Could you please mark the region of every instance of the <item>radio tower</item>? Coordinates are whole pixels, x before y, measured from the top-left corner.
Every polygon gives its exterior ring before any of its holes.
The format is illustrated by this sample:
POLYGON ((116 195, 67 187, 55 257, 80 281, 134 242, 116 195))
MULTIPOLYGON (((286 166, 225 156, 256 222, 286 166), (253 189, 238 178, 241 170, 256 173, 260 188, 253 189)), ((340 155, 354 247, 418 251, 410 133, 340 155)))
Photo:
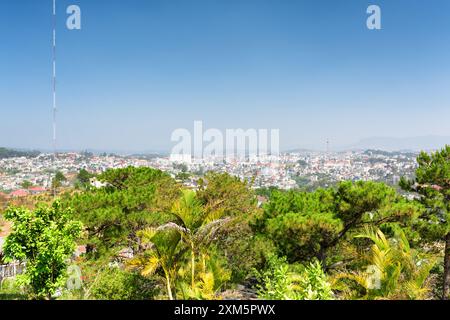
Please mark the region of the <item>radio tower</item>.
POLYGON ((56 99, 56 0, 53 0, 53 36, 52 51, 53 73, 53 149, 54 155, 56 158, 56 114, 57 110, 56 99))
MULTIPOLYGON (((52 109, 53 113, 53 167, 56 176, 56 158, 57 154, 56 147, 57 149, 56 141, 57 143, 56 126, 56 114, 57 110, 56 97, 56 27, 57 23, 56 18, 56 0, 53 0, 52 28, 53 32, 52 37, 52 66, 53 70, 52 75, 52 81, 53 101, 53 105, 52 109)), ((50 185, 52 189, 54 198, 56 195, 56 188, 53 187, 52 179, 50 177, 50 185)))

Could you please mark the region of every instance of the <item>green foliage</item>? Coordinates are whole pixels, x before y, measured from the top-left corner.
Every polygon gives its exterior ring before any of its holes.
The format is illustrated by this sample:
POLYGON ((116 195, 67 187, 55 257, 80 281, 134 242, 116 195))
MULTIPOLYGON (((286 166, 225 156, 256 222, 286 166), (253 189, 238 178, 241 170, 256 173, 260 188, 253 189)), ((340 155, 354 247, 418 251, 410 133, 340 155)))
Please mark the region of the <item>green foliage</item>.
POLYGON ((67 179, 61 171, 57 171, 55 174, 55 176, 52 180, 52 189, 56 190, 57 189, 61 187, 63 183, 67 181, 67 179))
POLYGON ((300 276, 299 280, 298 289, 299 293, 298 298, 302 300, 331 300, 334 298, 330 283, 328 282, 328 278, 324 272, 320 263, 316 260, 307 265, 304 269, 300 276))
POLYGON ((255 235, 252 230, 247 221, 236 219, 231 222, 219 230, 215 242, 219 252, 227 261, 227 267, 231 272, 231 282, 235 283, 239 283, 252 277, 252 270, 255 268, 259 269, 263 268, 268 257, 276 253, 276 248, 273 242, 266 237, 261 235, 255 235))
POLYGON ((263 262, 263 252, 271 247, 270 243, 265 247, 260 247, 261 241, 256 241, 255 236, 249 225, 255 214, 258 212, 256 195, 247 182, 242 181, 237 178, 225 173, 220 173, 208 172, 203 179, 199 181, 199 189, 197 193, 197 198, 202 205, 204 211, 212 220, 220 218, 230 218, 226 224, 221 224, 220 228, 216 228, 214 234, 214 240, 220 253, 227 261, 227 266, 232 272, 232 279, 236 280, 245 278, 251 273, 251 269, 259 265, 263 262))
POLYGON ((345 240, 352 240, 351 234, 366 224, 379 225, 386 225, 390 223, 398 223, 407 226, 420 214, 422 207, 406 200, 396 193, 394 189, 381 183, 367 182, 340 182, 336 188, 322 189, 312 192, 291 191, 287 192, 273 192, 269 202, 264 207, 264 213, 253 222, 254 230, 266 236, 274 242, 278 248, 280 254, 286 256, 290 262, 302 261, 318 257, 323 263, 326 259, 328 254, 345 240))
POLYGON ((100 272, 89 290, 89 298, 99 300, 147 300, 151 299, 158 294, 158 288, 156 287, 154 282, 136 273, 125 271, 115 267, 108 267, 101 272, 100 272))
POLYGON ((21 187, 25 189, 27 189, 33 186, 33 185, 30 181, 26 180, 25 180, 21 183, 21 187))
POLYGON ((232 273, 227 269, 225 259, 218 254, 216 249, 210 248, 209 253, 201 254, 200 261, 196 262, 196 269, 200 271, 196 275, 194 281, 194 285, 192 286, 190 274, 191 265, 181 266, 178 272, 179 279, 177 285, 177 298, 181 299, 208 300, 212 300, 217 299, 220 291, 229 282, 232 273))
POLYGON ((285 192, 279 191, 273 192, 269 202, 265 204, 263 214, 258 217, 252 224, 256 232, 260 233, 267 237, 275 243, 281 255, 286 256, 290 262, 300 261, 319 256, 322 252, 326 243, 330 242, 335 239, 342 228, 342 223, 333 212, 335 207, 333 199, 334 194, 332 190, 323 190, 321 189, 313 193, 294 191, 285 192))
POLYGON ((5 218, 13 223, 12 232, 6 239, 3 251, 9 261, 16 260, 27 262, 26 272, 18 277, 18 283, 25 285, 30 288, 33 298, 50 298, 60 286, 64 284, 66 274, 67 260, 73 253, 75 248, 75 241, 80 235, 82 226, 80 222, 72 221, 70 209, 62 209, 59 202, 54 202, 50 207, 40 206, 34 211, 21 208, 9 208, 5 214, 5 218))
POLYGON ((0 301, 3 300, 26 300, 27 296, 26 292, 23 287, 20 286, 15 279, 9 278, 11 279, 4 279, 0 284, 0 301))
POLYGON ((200 179, 199 184, 199 189, 197 193, 197 197, 204 207, 204 209, 208 214, 212 213, 217 216, 227 216, 231 217, 240 216, 242 217, 251 215, 255 212, 257 201, 254 193, 247 182, 242 181, 238 178, 225 173, 208 172, 203 179, 200 179))
MULTIPOLYGON (((17 283, 32 291, 35 298, 49 297, 64 284, 67 259, 73 251, 74 240, 80 233, 80 224, 70 219, 80 220, 86 228, 82 240, 88 253, 80 258, 84 281, 81 290, 64 290, 62 298, 117 300, 135 299, 219 299, 223 290, 234 290, 236 284, 253 285, 255 273, 258 281, 258 296, 263 299, 327 300, 337 298, 378 299, 425 299, 431 296, 430 284, 437 280, 429 272, 445 275, 445 268, 435 266, 436 257, 432 253, 442 251, 439 241, 448 234, 448 150, 430 156, 421 154, 416 181, 402 181, 403 188, 420 194, 420 200, 411 201, 381 182, 340 182, 333 187, 307 192, 300 190, 284 191, 273 188, 254 191, 248 183, 228 174, 209 172, 200 180, 197 191, 185 189, 166 173, 150 168, 129 168, 108 170, 95 178, 105 186, 98 188, 90 186, 91 175, 82 169, 76 178, 81 188, 65 193, 61 204, 57 202, 51 207, 39 206, 35 211, 13 208, 8 210, 14 229, 6 244, 9 259, 27 260, 30 267, 17 283), (258 208, 256 194, 270 197, 262 208, 258 208), (327 274, 333 275, 334 285, 332 293, 327 274), (379 275, 380 285, 374 288, 374 274, 379 275), (125 256, 123 249, 134 258, 125 256), (430 242, 424 248, 424 239, 430 242)), ((179 167, 184 176, 188 167, 179 167)))
POLYGON ((190 252, 191 286, 189 296, 194 296, 212 294, 211 292, 214 288, 214 275, 207 272, 204 267, 202 273, 196 274, 196 266, 199 255, 204 259, 208 247, 211 239, 219 228, 229 220, 218 216, 224 211, 205 211, 195 192, 190 190, 182 190, 182 195, 178 200, 174 202, 171 212, 173 220, 156 228, 150 228, 140 232, 141 242, 153 245, 150 249, 146 251, 147 257, 142 257, 135 261, 135 266, 142 268, 142 275, 153 275, 158 269, 162 270, 166 279, 166 286, 169 298, 173 300, 172 287, 175 281, 176 271, 180 271, 183 268, 176 266, 182 258, 182 254, 177 256, 177 250, 182 253, 188 251, 190 252), (195 281, 199 275, 203 284, 199 289, 195 281), (164 237, 165 241, 160 241, 161 237, 164 237), (170 241, 167 241, 167 236, 170 236, 170 241))
POLYGON ((174 282, 177 275, 178 264, 182 258, 183 252, 179 251, 180 236, 179 233, 173 230, 166 230, 162 231, 152 228, 148 228, 139 232, 138 235, 144 245, 147 245, 147 250, 143 253, 134 258, 128 262, 128 268, 140 270, 141 275, 146 277, 153 276, 156 274, 163 277, 166 285, 167 295, 170 300, 174 300, 173 291, 174 282))
POLYGON ((374 230, 366 227, 365 232, 355 237, 370 239, 373 243, 367 256, 364 258, 367 262, 367 266, 365 271, 360 271, 338 274, 335 279, 338 284, 341 279, 348 279, 354 282, 347 282, 347 286, 335 286, 341 289, 347 297, 363 299, 425 299, 429 293, 429 289, 426 285, 426 281, 436 261, 433 257, 421 253, 411 248, 405 234, 399 230, 396 235, 396 238, 389 241, 385 236, 381 230, 374 230))
POLYGON ((64 202, 65 206, 74 208, 74 216, 86 225, 87 235, 86 241, 88 253, 94 258, 103 255, 114 254, 123 248, 127 247, 139 250, 136 233, 140 229, 167 221, 169 208, 171 208, 174 199, 178 198, 180 192, 176 183, 168 174, 149 168, 136 168, 130 167, 124 169, 108 170, 96 178, 107 185, 100 189, 93 188, 75 195, 66 195, 64 202))
POLYGON ((334 217, 333 213, 306 213, 302 215, 291 212, 284 215, 277 216, 277 217, 268 221, 266 227, 267 232, 280 249, 280 252, 287 255, 292 262, 306 260, 315 257, 320 257, 323 251, 324 246, 336 238, 343 227, 342 222, 334 217))
POLYGON ((175 177, 176 181, 177 180, 185 181, 188 180, 191 176, 192 175, 186 172, 182 172, 178 173, 175 177))
POLYGON ((0 148, 0 159, 18 157, 36 157, 41 153, 38 151, 21 151, 10 149, 4 148, 0 148))
POLYGON ((57 171, 54 178, 55 181, 62 182, 67 181, 67 179, 61 171, 57 171))
POLYGON ((259 188, 255 190, 255 192, 257 195, 269 198, 273 192, 281 190, 279 188, 274 186, 270 186, 270 187, 259 188))
POLYGON ((86 170, 85 169, 81 169, 77 175, 76 180, 77 178, 77 181, 82 188, 85 189, 89 188, 91 183, 90 182, 91 178, 95 177, 94 176, 94 175, 90 173, 86 170))
POLYGON ((429 154, 422 152, 417 159, 418 166, 415 179, 412 181, 402 178, 400 185, 404 190, 417 193, 420 197, 419 201, 427 208, 419 217, 416 222, 415 227, 420 233, 423 239, 434 242, 441 241, 445 241, 444 255, 444 263, 442 291, 442 298, 447 300, 450 296, 450 145, 446 145, 442 150, 429 154))
POLYGON ((257 278, 261 284, 258 290, 258 295, 260 299, 271 300, 329 300, 333 299, 333 292, 325 274, 320 264, 317 260, 312 262, 307 266, 297 265, 289 265, 285 258, 280 258, 274 255, 269 258, 267 269, 262 272, 256 272, 257 278))
POLYGON ((185 173, 189 170, 188 169, 187 165, 183 163, 178 163, 180 164, 175 164, 173 165, 174 169, 178 169, 179 170, 183 173, 185 173))
POLYGON ((404 190, 418 193, 421 196, 420 201, 427 207, 427 211, 422 214, 418 222, 418 226, 421 230, 423 235, 430 240, 442 240, 450 231, 450 146, 446 146, 443 150, 430 154, 422 152, 417 159, 418 165, 415 180, 409 181, 403 178, 400 184, 404 190))

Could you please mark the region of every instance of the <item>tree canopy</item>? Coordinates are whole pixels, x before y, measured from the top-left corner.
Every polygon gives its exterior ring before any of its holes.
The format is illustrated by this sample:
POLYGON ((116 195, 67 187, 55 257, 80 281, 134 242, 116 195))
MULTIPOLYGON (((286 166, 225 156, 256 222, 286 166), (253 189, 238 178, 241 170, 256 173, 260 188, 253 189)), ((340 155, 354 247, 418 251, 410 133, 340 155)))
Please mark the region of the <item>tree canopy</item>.
POLYGON ((62 207, 58 201, 49 206, 41 206, 32 211, 26 209, 10 207, 5 214, 5 218, 13 223, 12 232, 7 238, 3 250, 8 261, 17 260, 26 262, 26 272, 18 278, 21 283, 30 287, 33 297, 40 298, 50 298, 60 286, 64 284, 66 276, 67 260, 75 251, 75 240, 80 236, 82 228, 81 222, 71 221, 71 211, 62 207))

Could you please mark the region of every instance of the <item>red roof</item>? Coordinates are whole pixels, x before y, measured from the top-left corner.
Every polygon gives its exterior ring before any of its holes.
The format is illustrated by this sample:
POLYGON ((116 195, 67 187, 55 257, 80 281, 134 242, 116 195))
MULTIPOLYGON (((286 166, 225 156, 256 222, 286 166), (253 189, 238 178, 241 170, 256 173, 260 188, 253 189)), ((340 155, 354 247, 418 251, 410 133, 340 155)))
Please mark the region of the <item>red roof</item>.
POLYGON ((14 191, 10 193, 10 196, 13 197, 24 197, 29 195, 28 191, 21 189, 14 191))
POLYGON ((38 186, 36 186, 28 188, 29 191, 36 192, 44 192, 46 189, 42 187, 38 186))

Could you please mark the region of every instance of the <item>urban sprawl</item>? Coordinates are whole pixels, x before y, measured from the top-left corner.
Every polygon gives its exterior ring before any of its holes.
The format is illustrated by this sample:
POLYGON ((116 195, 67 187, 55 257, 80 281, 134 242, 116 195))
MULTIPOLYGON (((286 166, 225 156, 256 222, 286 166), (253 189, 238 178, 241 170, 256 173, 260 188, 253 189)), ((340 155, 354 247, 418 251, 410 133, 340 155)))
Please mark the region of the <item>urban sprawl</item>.
POLYGON ((133 156, 125 156, 110 154, 95 155, 87 152, 74 153, 40 154, 36 156, 26 156, 0 159, 0 192, 11 197, 19 197, 41 192, 51 189, 51 182, 55 172, 60 170, 67 178, 66 184, 70 185, 80 170, 84 169, 91 173, 101 173, 108 169, 121 168, 131 166, 141 167, 145 166, 159 169, 168 173, 188 186, 195 188, 198 180, 205 173, 209 171, 225 172, 250 182, 255 189, 273 187, 284 189, 304 188, 310 191, 319 187, 328 187, 339 181, 346 180, 362 180, 381 181, 391 185, 396 185, 402 176, 411 176, 416 166, 416 154, 403 152, 387 152, 372 150, 364 151, 330 152, 322 152, 304 151, 283 153, 278 156, 255 157, 249 160, 230 159, 219 161, 212 159, 197 159, 187 162, 176 161, 172 157, 139 155, 133 156), (24 182, 28 185, 25 189, 24 182))

